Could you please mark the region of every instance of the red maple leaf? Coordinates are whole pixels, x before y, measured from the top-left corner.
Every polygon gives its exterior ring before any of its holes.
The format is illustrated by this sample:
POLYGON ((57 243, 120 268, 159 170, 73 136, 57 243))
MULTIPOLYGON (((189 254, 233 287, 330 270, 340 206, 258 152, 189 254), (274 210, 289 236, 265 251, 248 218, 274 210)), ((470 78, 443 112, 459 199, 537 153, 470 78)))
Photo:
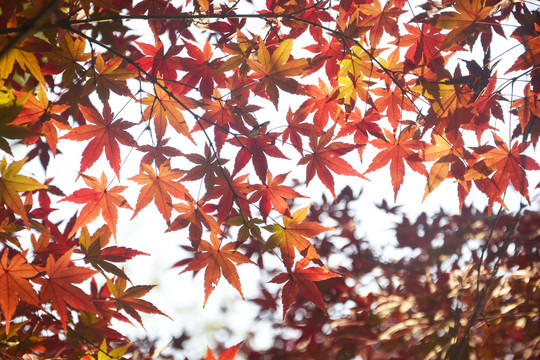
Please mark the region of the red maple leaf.
POLYGON ((311 132, 316 130, 313 125, 306 122, 304 122, 308 114, 303 111, 297 111, 293 113, 289 107, 289 109, 286 118, 288 125, 282 133, 282 141, 285 142, 290 139, 291 143, 298 152, 303 156, 303 147, 302 136, 309 136, 311 132))
POLYGON ((213 55, 210 44, 207 39, 202 51, 196 46, 187 42, 185 44, 188 54, 192 58, 181 58, 182 62, 183 70, 187 72, 180 81, 194 88, 200 83, 199 88, 203 97, 212 97, 214 90, 214 82, 220 84, 225 80, 224 74, 216 74, 216 71, 221 67, 221 60, 211 60, 213 55))
POLYGON ((164 79, 171 80, 176 80, 177 76, 177 71, 182 70, 181 59, 177 56, 184 46, 173 45, 165 52, 161 41, 155 46, 135 41, 135 42, 147 56, 137 61, 141 68, 148 72, 153 76, 157 76, 159 72, 164 79))
POLYGON ((105 103, 103 111, 103 116, 96 110, 79 104, 80 110, 86 120, 94 125, 85 125, 77 127, 61 138, 78 141, 91 140, 83 152, 82 156, 80 172, 84 172, 98 160, 104 150, 107 159, 111 167, 119 178, 120 164, 121 160, 119 143, 128 146, 134 146, 136 143, 132 136, 125 130, 136 124, 119 119, 115 121, 109 105, 105 103))
POLYGON ((357 176, 366 179, 363 175, 358 172, 347 162, 341 158, 341 156, 359 147, 353 144, 348 144, 340 142, 331 142, 333 135, 333 128, 323 135, 319 137, 313 131, 310 136, 310 145, 311 151, 297 163, 301 165, 307 165, 306 172, 306 180, 308 185, 312 178, 317 174, 322 183, 330 190, 335 199, 334 180, 331 171, 337 174, 342 175, 357 176))
POLYGON ((300 197, 304 197, 290 187, 283 185, 281 185, 289 173, 279 175, 274 178, 270 172, 267 172, 267 180, 265 184, 256 184, 252 185, 252 189, 255 189, 254 193, 250 196, 249 201, 254 203, 260 199, 259 206, 259 210, 265 222, 272 208, 272 207, 283 215, 290 217, 289 207, 285 199, 294 199, 300 197))
POLYGON ((320 309, 326 313, 326 308, 321 294, 314 282, 342 276, 326 269, 326 267, 307 267, 311 261, 303 258, 297 262, 293 271, 279 274, 269 281, 278 284, 285 283, 282 291, 283 311, 283 318, 284 318, 290 306, 297 297, 298 291, 307 299, 317 305, 320 309))
POLYGON ((241 147, 235 159, 235 164, 232 176, 234 176, 247 165, 247 164, 251 159, 255 171, 262 183, 265 183, 268 170, 268 165, 266 155, 276 158, 288 159, 275 145, 275 138, 277 135, 270 133, 264 133, 265 126, 254 134, 246 137, 244 136, 238 136, 231 140, 231 144, 241 147))
POLYGON ((221 223, 226 220, 230 213, 235 202, 239 207, 241 211, 251 217, 250 208, 249 210, 250 203, 247 198, 246 195, 253 191, 248 183, 244 182, 248 176, 248 175, 239 176, 233 179, 232 179, 228 173, 217 178, 215 186, 212 192, 208 195, 208 199, 214 199, 219 198, 217 210, 218 223, 221 223))

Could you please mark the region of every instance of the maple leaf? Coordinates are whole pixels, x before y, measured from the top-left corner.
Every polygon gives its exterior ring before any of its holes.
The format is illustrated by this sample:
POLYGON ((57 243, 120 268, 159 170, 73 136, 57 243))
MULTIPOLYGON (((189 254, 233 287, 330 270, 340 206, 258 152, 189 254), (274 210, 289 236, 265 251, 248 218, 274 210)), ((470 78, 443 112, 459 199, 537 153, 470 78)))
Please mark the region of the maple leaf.
POLYGON ((94 76, 95 81, 90 80, 87 84, 90 86, 96 86, 96 91, 100 99, 105 104, 109 102, 110 90, 119 95, 127 96, 131 97, 132 95, 127 85, 126 80, 134 77, 138 74, 136 71, 120 67, 123 61, 122 57, 114 57, 106 63, 100 53, 98 53, 95 62, 95 72, 90 71, 88 74, 94 76))
POLYGON ((12 121, 16 121, 25 104, 30 96, 30 94, 26 93, 20 97, 16 97, 13 91, 4 88, 0 88, 0 149, 11 155, 13 155, 10 144, 6 139, 24 139, 33 136, 40 135, 33 132, 25 126, 12 125, 12 121))
POLYGON ((43 74, 57 74, 62 73, 62 86, 67 86, 72 83, 76 76, 83 76, 85 71, 84 67, 78 62, 85 62, 91 58, 91 54, 85 52, 86 48, 86 39, 79 37, 72 37, 72 35, 67 32, 60 34, 58 42, 58 47, 47 53, 47 55, 49 62, 42 67, 43 74))
POLYGON ((249 175, 240 176, 232 179, 228 173, 216 179, 216 183, 212 192, 207 195, 209 200, 219 198, 217 210, 218 223, 221 223, 226 220, 230 213, 235 202, 241 211, 251 217, 251 213, 249 208, 250 204, 246 196, 249 193, 253 191, 248 183, 244 182, 249 175))
POLYGON ((362 116, 357 107, 347 118, 346 121, 342 126, 336 137, 340 137, 353 134, 355 144, 358 145, 358 152, 361 160, 362 158, 363 152, 369 140, 368 134, 372 135, 378 138, 384 138, 381 128, 377 123, 383 116, 372 108, 367 111, 365 116, 362 116))
POLYGON ((282 133, 282 141, 285 142, 290 139, 291 143, 298 152, 303 156, 303 144, 301 135, 305 136, 309 136, 312 130, 313 126, 311 124, 304 122, 308 114, 298 111, 293 113, 289 107, 289 109, 286 118, 288 124, 286 128, 282 133))
MULTIPOLYGON (((105 337, 97 351, 97 360, 120 360, 125 358, 123 356, 132 344, 131 343, 115 348, 109 349, 107 345, 107 341, 105 337)), ((95 360, 95 358, 89 355, 85 355, 79 360, 95 360)))
POLYGON ((215 154, 211 151, 209 146, 205 143, 204 155, 196 154, 184 154, 183 156, 194 164, 182 179, 182 181, 193 181, 204 178, 204 181, 207 192, 209 192, 214 188, 216 177, 221 174, 220 165, 226 164, 228 160, 222 159, 218 161, 215 154))
POLYGON ((99 313, 91 301, 91 297, 73 284, 78 284, 88 279, 98 271, 86 268, 74 266, 71 261, 71 256, 75 248, 73 247, 66 252, 56 261, 52 255, 49 255, 45 268, 48 278, 37 278, 33 280, 42 285, 40 292, 40 301, 43 302, 50 300, 52 302, 52 306, 57 312, 64 328, 64 332, 67 333, 67 329, 68 305, 74 309, 87 311, 97 314, 99 313))
POLYGON ((293 45, 293 39, 284 39, 276 50, 271 54, 261 38, 259 45, 258 54, 258 61, 251 59, 247 59, 249 65, 256 74, 256 79, 259 79, 257 89, 264 89, 267 96, 277 109, 279 94, 278 87, 285 91, 294 94, 304 94, 305 92, 301 84, 291 77, 300 75, 309 68, 309 64, 306 59, 299 59, 289 60, 293 45))
POLYGON ((161 74, 165 80, 176 80, 177 76, 177 71, 182 70, 181 59, 177 56, 184 46, 175 45, 171 46, 165 54, 163 45, 161 41, 155 46, 136 41, 135 42, 141 49, 146 56, 136 61, 140 66, 140 67, 146 71, 151 75, 155 77, 161 74))
POLYGON ((5 321, 5 326, 6 334, 9 334, 11 319, 20 300, 36 306, 40 306, 38 295, 28 279, 37 275, 38 271, 31 265, 26 262, 26 255, 29 250, 25 250, 21 253, 18 253, 11 258, 8 265, 8 252, 4 248, 0 261, 0 305, 5 321))
POLYGON ((142 104, 147 105, 143 113, 143 121, 153 119, 153 123, 158 141, 164 137, 168 123, 174 128, 176 132, 183 135, 195 143, 190 133, 190 130, 186 122, 181 110, 194 108, 195 104, 193 100, 176 92, 172 92, 174 98, 160 87, 156 86, 154 95, 149 94, 141 100, 142 104))
POLYGON ((187 201, 187 204, 179 203, 173 205, 173 208, 180 213, 171 223, 166 231, 174 231, 179 230, 182 228, 189 227, 189 238, 195 250, 198 249, 202 236, 203 226, 210 231, 217 234, 221 234, 221 230, 218 224, 214 218, 206 212, 208 206, 199 203, 194 201, 187 201))
POLYGON ((326 83, 319 79, 319 86, 311 85, 306 85, 305 90, 312 97, 308 99, 300 106, 298 111, 303 111, 311 113, 314 113, 313 120, 314 125, 321 130, 325 128, 330 117, 334 122, 344 115, 340 105, 343 101, 338 98, 339 90, 336 88, 332 89, 327 87, 326 83))
POLYGON ((460 44, 465 40, 471 47, 477 37, 479 32, 487 32, 490 26, 481 22, 491 14, 494 6, 486 6, 484 0, 455 0, 454 7, 457 12, 444 12, 440 13, 436 21, 436 26, 443 29, 450 29, 451 31, 446 36, 441 46, 441 51, 460 44))
MULTIPOLYGON (((31 129, 38 133, 43 133, 51 149, 54 157, 56 155, 57 135, 57 127, 64 130, 69 130, 72 128, 65 119, 59 115, 57 115, 69 108, 69 105, 63 105, 51 104, 46 96, 44 88, 40 86, 37 97, 29 97, 23 108, 17 118, 10 125, 22 125, 28 123, 34 123, 31 129)), ((32 143, 38 140, 38 136, 27 138, 25 142, 32 143)))
POLYGON ((428 176, 427 171, 419 155, 412 150, 419 150, 425 148, 425 144, 421 141, 414 139, 414 130, 410 129, 406 130, 396 137, 389 131, 384 129, 386 140, 380 139, 376 139, 371 142, 372 145, 383 150, 378 153, 375 157, 365 173, 368 173, 381 168, 390 162, 390 171, 395 200, 400 187, 403 182, 405 172, 404 159, 411 169, 423 175, 428 176))
POLYGON ((275 138, 277 135, 270 133, 264 133, 264 131, 256 131, 253 135, 251 134, 246 137, 238 136, 230 142, 236 146, 240 146, 241 148, 237 154, 233 171, 232 176, 234 176, 247 165, 247 163, 251 160, 256 173, 262 183, 265 183, 268 170, 268 165, 266 155, 276 158, 288 159, 275 145, 275 138))
POLYGON ((510 151, 506 144, 497 134, 492 132, 497 147, 486 146, 476 150, 476 152, 482 155, 488 168, 495 171, 492 178, 498 188, 498 193, 494 194, 497 198, 506 188, 510 180, 514 188, 523 195, 530 205, 530 200, 528 192, 528 183, 525 170, 540 170, 540 167, 536 161, 523 153, 531 143, 523 143, 515 142, 510 151))
POLYGON ((169 138, 163 139, 158 138, 156 146, 148 145, 142 145, 137 148, 142 152, 147 152, 140 161, 151 166, 154 162, 156 166, 160 166, 168 159, 172 157, 179 156, 183 155, 181 151, 174 147, 166 146, 170 139, 169 138))
POLYGON ((215 146, 218 153, 220 152, 232 127, 242 133, 250 132, 245 125, 234 115, 233 110, 229 105, 229 102, 223 101, 220 94, 216 88, 213 98, 203 100, 202 106, 205 110, 204 114, 200 119, 192 131, 198 131, 214 126, 214 134, 215 146))
POLYGON ((290 306, 294 301, 299 291, 304 297, 319 307, 322 311, 326 313, 326 308, 321 294, 314 282, 342 276, 326 269, 326 267, 307 267, 310 262, 307 258, 301 258, 295 265, 294 271, 279 274, 273 278, 270 282, 280 284, 285 283, 282 291, 283 311, 283 318, 284 318, 290 306))
MULTIPOLYGON (((0 57, 0 80, 3 80, 12 75, 15 62, 21 67, 23 71, 30 73, 42 86, 47 86, 37 58, 33 52, 25 48, 24 44, 17 46, 13 47, 0 57)), ((13 39, 5 35, 0 35, 0 49, 7 48, 7 46, 13 39)))
POLYGON ((123 309, 127 314, 133 318, 143 326, 142 319, 138 311, 151 314, 158 314, 169 317, 162 312, 151 303, 145 300, 139 299, 148 293, 151 289, 155 287, 154 285, 137 285, 126 289, 127 285, 127 281, 121 277, 117 277, 114 282, 107 278, 107 285, 110 292, 114 299, 115 306, 119 309, 123 309))
POLYGON ((444 65, 444 59, 440 53, 440 49, 445 37, 441 32, 441 30, 428 24, 422 24, 422 28, 404 23, 405 28, 409 33, 399 38, 399 45, 405 47, 410 46, 405 55, 405 64, 407 70, 416 68, 420 66, 426 66, 435 71, 444 65))
POLYGON ((249 66, 247 60, 250 56, 258 44, 255 39, 249 39, 238 29, 236 29, 236 33, 237 43, 233 42, 229 42, 223 43, 221 49, 225 52, 231 55, 220 67, 216 72, 217 74, 236 69, 242 77, 246 76, 249 70, 249 66))
POLYGON ((106 247, 111 236, 111 232, 106 224, 104 225, 92 235, 90 235, 86 226, 82 228, 79 238, 79 244, 85 256, 84 259, 85 263, 89 263, 96 269, 106 271, 123 278, 129 280, 124 271, 111 262, 124 262, 138 255, 150 255, 143 252, 129 248, 124 247, 112 246, 106 247))
POLYGON ((286 178, 288 173, 278 175, 274 178, 270 172, 267 172, 266 184, 256 184, 252 185, 252 189, 255 189, 254 193, 250 196, 249 201, 254 203, 259 200, 259 210, 265 222, 272 208, 272 207, 279 212, 288 217, 292 217, 289 211, 289 207, 285 199, 293 199, 301 197, 304 197, 290 187, 283 185, 281 185, 286 178))
POLYGON ((462 159, 472 160, 473 156, 465 150, 462 138, 450 140, 446 137, 441 135, 433 134, 433 139, 435 144, 428 146, 423 153, 421 157, 424 161, 436 161, 431 168, 428 176, 423 201, 432 192, 447 178, 452 176, 459 180, 463 180, 466 169, 462 159))
POLYGON ((330 42, 321 34, 316 33, 314 37, 317 43, 304 47, 304 49, 316 54, 313 59, 314 67, 305 74, 308 75, 315 72, 324 65, 327 77, 331 79, 335 78, 339 70, 339 66, 335 59, 339 59, 343 53, 343 43, 335 37, 331 38, 330 42), (316 61, 320 59, 324 61, 316 61))
POLYGON ((380 0, 374 0, 373 4, 362 4, 357 8, 368 17, 362 20, 358 24, 359 27, 369 27, 370 29, 369 39, 372 48, 376 48, 379 42, 382 38, 385 32, 390 35, 396 38, 400 38, 399 28, 397 22, 394 18, 400 17, 399 16, 406 11, 394 6, 395 0, 387 1, 383 9, 379 1, 380 0))
POLYGON ((348 144, 340 142, 332 142, 334 127, 319 137, 313 131, 310 135, 310 144, 311 152, 303 156, 298 163, 300 165, 307 165, 306 170, 306 181, 308 185, 316 174, 324 185, 330 190, 335 199, 334 180, 331 171, 337 174, 342 175, 356 176, 368 180, 364 176, 352 168, 350 164, 340 157, 356 148, 359 146, 352 144, 348 144))
POLYGON ((119 119, 114 122, 114 114, 112 113, 109 105, 105 102, 103 113, 104 117, 96 110, 79 104, 80 110, 86 120, 94 125, 83 125, 75 128, 60 138, 69 140, 80 141, 90 140, 82 155, 80 172, 83 172, 92 166, 99 158, 104 151, 109 164, 119 178, 120 164, 121 159, 119 143, 128 146, 135 146, 136 143, 132 136, 125 130, 136 124, 119 119))
POLYGON ((183 70, 187 72, 179 82, 186 84, 191 87, 196 87, 200 81, 199 90, 203 97, 211 97, 214 91, 214 82, 219 84, 223 82, 225 78, 224 74, 215 74, 221 65, 221 60, 212 60, 213 53, 209 42, 207 39, 202 51, 196 46, 186 42, 185 45, 188 54, 192 58, 181 58, 183 70))
POLYGON ((178 181, 173 181, 183 176, 184 172, 179 170, 170 168, 170 162, 167 161, 160 165, 157 174, 149 164, 141 164, 142 168, 141 173, 129 179, 143 186, 140 192, 132 219, 145 207, 154 199, 156 206, 167 222, 168 224, 171 218, 172 204, 172 200, 171 196, 183 200, 192 200, 187 189, 178 181))
POLYGON ((295 248, 299 251, 302 256, 308 260, 313 260, 318 261, 319 258, 315 249, 312 244, 307 238, 315 236, 330 230, 334 230, 334 228, 325 227, 317 223, 308 221, 303 221, 306 219, 310 206, 295 211, 291 217, 283 216, 283 226, 279 224, 268 225, 263 228, 272 233, 265 246, 264 250, 266 251, 279 246, 285 266, 289 269, 292 268, 295 256, 295 248))
POLYGON ((239 277, 233 262, 238 263, 247 263, 256 264, 237 250, 234 243, 228 243, 222 247, 217 234, 211 232, 211 242, 202 240, 199 247, 200 252, 196 254, 196 256, 181 273, 188 271, 197 271, 205 268, 204 290, 205 294, 204 307, 206 304, 209 296, 213 291, 217 285, 222 275, 240 294, 244 298, 239 277))
MULTIPOLYGON (((242 342, 235 345, 224 350, 222 352, 217 360, 234 360, 234 359, 239 348, 242 344, 242 342)), ((204 360, 216 360, 216 359, 212 351, 208 347, 207 352, 206 359, 204 360)))
POLYGON ((403 111, 415 111, 415 108, 409 99, 404 94, 399 87, 395 86, 393 90, 390 88, 376 88, 372 90, 372 93, 380 97, 374 101, 375 106, 380 113, 386 110, 386 114, 393 129, 397 128, 402 117, 403 111))
MULTIPOLYGON (((368 53, 359 46, 354 46, 350 54, 339 62, 340 68, 338 75, 339 91, 338 98, 343 100, 346 107, 346 112, 350 112, 354 107, 357 97, 369 103, 371 99, 367 88, 372 85, 372 81, 364 79, 367 75, 370 79, 380 77, 381 71, 373 65, 372 60, 368 53)), ((382 50, 375 49, 370 53, 374 56, 378 56, 382 50)))
POLYGON ((18 193, 18 192, 38 190, 39 189, 47 189, 47 185, 42 184, 31 178, 18 174, 21 170, 26 160, 14 161, 8 165, 5 157, 0 162, 0 204, 2 203, 6 204, 9 209, 22 218, 27 227, 29 227, 29 222, 26 209, 18 193))
POLYGON ((118 215, 117 207, 132 209, 125 199, 120 193, 126 189, 126 186, 117 186, 110 188, 107 178, 103 172, 98 182, 96 178, 84 174, 80 174, 86 184, 90 188, 85 188, 77 190, 71 195, 59 201, 68 201, 80 204, 85 204, 78 217, 68 237, 75 235, 78 230, 95 220, 100 213, 107 224, 111 228, 113 236, 116 238, 117 223, 118 215))

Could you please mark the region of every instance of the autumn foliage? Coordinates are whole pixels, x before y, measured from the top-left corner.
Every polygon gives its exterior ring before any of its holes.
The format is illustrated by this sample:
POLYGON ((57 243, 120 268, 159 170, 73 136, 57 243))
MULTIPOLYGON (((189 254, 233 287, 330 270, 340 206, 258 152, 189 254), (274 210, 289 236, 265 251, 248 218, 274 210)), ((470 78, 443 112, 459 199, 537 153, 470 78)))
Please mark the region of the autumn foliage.
MULTIPOLYGON (((259 349, 250 337, 206 350, 206 359, 232 359, 241 352, 249 359, 425 359, 497 359, 512 353, 516 358, 540 358, 540 262, 538 249, 540 230, 538 164, 534 156, 540 134, 540 12, 534 2, 498 0, 412 1, 347 0, 235 1, 200 0, 174 1, 2 0, 0 8, 0 164, 0 359, 151 359, 156 351, 152 339, 137 343, 117 330, 118 321, 143 326, 142 315, 171 316, 143 298, 155 285, 141 285, 123 266, 148 253, 133 248, 119 227, 119 216, 135 221, 156 211, 162 223, 151 225, 156 233, 178 232, 177 243, 188 255, 181 259, 165 259, 180 276, 201 273, 201 304, 206 305, 216 287, 228 283, 244 298, 238 267, 251 267, 262 279, 258 297, 242 300, 259 309, 258 321, 272 324, 271 347, 259 349), (443 184, 454 184, 451 199, 461 211, 451 215, 442 210, 412 218, 399 206, 383 200, 376 203, 380 217, 390 217, 395 224, 396 248, 414 250, 407 256, 390 259, 377 253, 359 232, 370 225, 357 215, 362 185, 380 173, 390 175, 379 186, 398 203, 407 176, 424 179, 416 198, 425 200, 443 184), (519 193, 520 205, 506 203, 506 192, 519 193), (73 149, 80 149, 76 164, 63 161, 73 149), (488 204, 483 211, 474 206, 479 200, 488 204)), ((161 357, 182 356, 182 341, 172 341, 161 357)))

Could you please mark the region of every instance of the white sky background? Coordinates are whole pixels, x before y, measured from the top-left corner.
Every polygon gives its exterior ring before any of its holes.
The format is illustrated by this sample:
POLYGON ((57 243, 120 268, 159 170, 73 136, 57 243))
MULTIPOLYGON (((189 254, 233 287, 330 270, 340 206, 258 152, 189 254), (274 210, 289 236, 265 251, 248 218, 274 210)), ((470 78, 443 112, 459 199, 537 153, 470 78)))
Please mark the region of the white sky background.
MULTIPOLYGON (((248 302, 243 302, 236 290, 223 279, 211 295, 204 310, 203 271, 193 281, 191 272, 178 275, 181 269, 171 269, 171 265, 189 255, 179 249, 179 245, 189 245, 186 232, 163 233, 168 227, 153 202, 130 221, 133 212, 119 209, 118 244, 146 252, 152 256, 140 256, 126 263, 126 272, 136 285, 159 284, 146 298, 174 320, 156 315, 143 316, 146 332, 138 326, 122 327, 128 334, 161 338, 166 343, 171 336, 178 335, 182 329, 187 329, 197 344, 181 355, 194 359, 202 357, 207 345, 212 346, 212 337, 218 335, 221 328, 230 327, 237 330, 237 337, 219 339, 229 346, 244 340, 243 333, 258 326, 264 327, 269 325, 264 323, 252 324, 256 309, 247 306, 248 302), (222 306, 231 306, 234 310, 225 318, 222 306)), ((369 182, 358 178, 335 176, 337 195, 345 185, 351 186, 355 195, 363 188, 362 197, 356 208, 360 234, 364 235, 378 251, 390 257, 399 255, 390 246, 394 239, 393 222, 399 220, 377 209, 374 205, 384 199, 390 204, 394 203, 389 171, 387 167, 367 175, 369 182)), ((414 219, 422 211, 434 212, 441 207, 450 213, 458 213, 457 186, 448 179, 422 202, 426 181, 424 177, 407 168, 404 182, 398 195, 396 204, 403 206, 410 219, 414 219)), ((54 184, 60 187, 68 196, 79 188, 86 187, 82 180, 75 182, 80 165, 80 157, 88 142, 64 141, 59 142, 59 148, 63 154, 52 160, 46 176, 55 176, 54 184)), ((123 194, 134 209, 140 187, 126 179, 137 174, 141 156, 136 152, 131 152, 121 171, 120 185, 130 186, 123 194)), ((305 166, 296 167, 297 153, 291 146, 280 149, 293 160, 285 162, 268 157, 269 167, 274 176, 287 171, 293 170, 288 179, 305 178, 305 166)), ((279 112, 273 115, 267 113, 273 106, 268 100, 259 101, 266 109, 257 116, 260 123, 272 119, 270 129, 285 123, 285 114, 289 107, 294 111, 301 103, 295 95, 293 103, 286 103, 287 94, 281 92, 279 112)), ((245 264, 238 267, 245 298, 257 296, 258 271, 254 265, 245 264)), ((307 189, 296 189, 302 194, 312 198, 296 201, 291 212, 319 199, 322 192, 330 199, 331 195, 315 176, 307 189)), ((371 146, 364 151, 364 162, 359 164, 357 152, 352 152, 345 158, 361 173, 366 170, 374 154, 371 146)), ((177 147, 184 153, 197 152, 196 148, 188 151, 189 141, 174 132, 169 125, 166 137, 174 136, 168 145, 177 147)), ((84 173, 96 177, 105 171, 110 181, 114 176, 103 154, 99 161, 84 173)), ((141 118, 139 104, 132 102, 117 116, 137 124, 141 118)), ((52 213, 51 218, 59 220, 71 216, 83 207, 63 201, 57 214, 52 213)), ((498 75, 503 76, 503 69, 508 68, 523 51, 523 47, 518 47, 512 52, 505 54, 498 66, 498 75)), ((511 211, 519 208, 521 197, 515 190, 509 188, 505 201, 511 211)), ((113 113, 118 114, 129 99, 112 95, 110 103, 113 113)), ((532 189, 540 180, 537 172, 529 175, 531 198, 538 205, 538 191, 532 189)), ((483 208, 487 202, 475 189, 466 202, 473 202, 479 208, 483 208)), ((34 160, 35 170, 30 165, 23 168, 41 181, 45 179, 39 165, 34 160)), ((187 170, 191 164, 180 157, 173 160, 173 167, 187 170)), ((201 131, 193 135, 201 150, 205 141, 201 131)), ((222 156, 230 159, 231 166, 238 148, 230 147, 235 151, 228 156, 225 146, 222 156)), ((135 138, 146 125, 142 124, 129 129, 135 138)), ((199 182, 187 183, 195 197, 198 192, 199 182)), ((478 44, 475 59, 481 64, 483 56, 478 44)), ((251 171, 250 180, 258 181, 249 164, 242 173, 251 171)), ((148 134, 144 133, 139 140, 143 143, 151 143, 148 134)), ((297 57, 310 57, 310 52, 292 53, 297 57)), ((516 86, 514 92, 515 97, 522 95, 522 87, 516 86)), ((195 124, 189 114, 184 115, 191 128, 195 124)), ((265 329, 258 340, 264 345, 264 335, 272 329, 265 329)), ((502 48, 498 46, 491 51, 493 59, 502 48)), ((275 292, 279 289, 279 285, 269 284, 268 289, 275 292)), ((99 219, 90 227, 91 231, 102 224, 99 219)), ((17 160, 24 156, 26 149, 19 149, 17 160)), ((153 44, 152 36, 138 40, 153 44)), ((126 147, 122 147, 122 161, 127 157, 126 147)), ((254 13, 249 8, 237 13, 254 13)), ((133 83, 132 90, 137 91, 139 83, 133 83)), ((296 40, 293 45, 298 48, 302 40, 296 40)), ((213 57, 223 56, 216 49, 213 57)), ((261 29, 259 21, 252 29, 261 29)), ((299 79, 304 84, 315 81, 299 79)), ((136 22, 127 22, 128 26, 135 26, 136 22)), ((100 108, 100 102, 96 100, 95 105, 100 108)), ((253 30, 258 36, 264 33, 253 30)), ((306 140, 303 147, 309 148, 306 140)), ((184 50, 179 56, 186 56, 184 50)), ((529 150, 529 156, 536 156, 529 150)), ((330 268, 337 264, 328 264, 330 268)))

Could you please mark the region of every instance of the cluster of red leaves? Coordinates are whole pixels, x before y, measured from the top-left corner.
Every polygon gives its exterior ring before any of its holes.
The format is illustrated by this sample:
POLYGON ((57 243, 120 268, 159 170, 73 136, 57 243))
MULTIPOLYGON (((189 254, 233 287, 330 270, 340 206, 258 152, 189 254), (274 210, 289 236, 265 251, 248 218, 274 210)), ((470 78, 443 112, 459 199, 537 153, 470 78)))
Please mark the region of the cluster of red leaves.
MULTIPOLYGON (((283 285, 281 291, 284 318, 297 300, 306 298, 326 314, 321 283, 345 284, 338 271, 329 271, 314 238, 332 229, 309 219, 309 206, 291 211, 291 200, 305 196, 291 185, 289 173, 299 165, 307 167, 300 184, 318 178, 336 200, 335 179, 345 175, 366 180, 370 172, 388 167, 396 199, 408 167, 426 178, 425 198, 444 181, 455 181, 461 207, 475 185, 492 206, 496 201, 504 206, 503 195, 510 183, 530 204, 528 175, 540 165, 524 152, 537 145, 540 134, 539 12, 523 3, 494 0, 459 0, 441 3, 429 1, 421 6, 426 11, 412 16, 405 1, 286 1, 270 0, 254 14, 241 14, 239 3, 217 5, 211 0, 188 1, 178 6, 165 0, 118 1, 11 1, 0 4, 0 148, 11 156, 0 161, 0 309, 2 313, 0 345, 10 357, 25 354, 86 358, 121 357, 130 350, 126 338, 113 329, 112 320, 129 321, 125 314, 142 324, 141 313, 162 313, 143 297, 153 286, 133 284, 119 265, 143 252, 109 243, 111 236, 117 241, 118 207, 134 217, 154 202, 169 232, 187 228, 189 243, 182 244, 193 255, 176 263, 187 271, 204 271, 204 304, 222 276, 243 296, 235 263, 244 263, 277 273, 271 282, 283 285), (86 143, 77 169, 86 186, 67 195, 49 179, 37 182, 22 166, 37 157, 45 171, 66 140, 86 143), (490 58, 494 39, 509 35, 525 48, 505 73, 515 76, 507 83, 497 80, 498 60, 490 58), (65 225, 56 224, 51 217, 64 200, 83 206, 65 225), (124 99, 140 112, 140 123, 120 119, 116 99, 124 99), (130 32, 129 18, 146 19, 154 41, 130 32), (523 78, 529 79, 521 97, 512 93, 507 117, 503 117, 508 86, 523 78), (475 59, 465 61, 468 74, 464 75, 459 54, 472 56, 475 45, 486 53, 481 67, 475 59), (125 183, 123 163, 139 157, 139 173, 129 174, 125 183), (28 146, 23 160, 13 161, 12 147, 15 140, 28 146), (104 151, 110 170, 90 175, 104 151), (280 258, 282 269, 265 268, 262 255, 280 258), (140 186, 137 200, 123 197, 128 184, 140 186), (290 107, 284 119, 266 116, 267 112, 290 107), (514 130, 509 139, 503 139, 502 120, 514 130), (508 35, 502 25, 515 20, 519 25, 508 35), (312 54, 309 58, 298 57, 300 46, 312 54), (198 151, 184 154, 182 141, 198 151), (89 230, 97 226, 100 214, 105 224, 93 233, 89 230), (366 164, 359 164, 367 150, 372 154, 366 164), (307 82, 318 75, 317 85, 307 82), (384 38, 390 49, 380 47, 384 38), (283 214, 282 223, 273 218, 283 214)), ((237 345, 221 356, 230 359, 238 349, 237 345)), ((376 301, 363 303, 356 297, 357 306, 369 307, 376 301)))

